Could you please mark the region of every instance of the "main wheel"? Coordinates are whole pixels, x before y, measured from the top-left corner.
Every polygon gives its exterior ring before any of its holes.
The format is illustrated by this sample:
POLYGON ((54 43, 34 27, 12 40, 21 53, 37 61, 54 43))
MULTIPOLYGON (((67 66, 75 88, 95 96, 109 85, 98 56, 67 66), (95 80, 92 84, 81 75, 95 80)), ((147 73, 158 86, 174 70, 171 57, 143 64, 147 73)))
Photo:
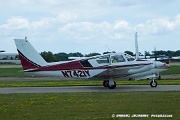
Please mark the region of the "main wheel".
POLYGON ((114 80, 114 85, 108 85, 109 90, 110 89, 112 89, 116 88, 116 82, 114 80))
POLYGON ((109 81, 108 80, 104 80, 103 82, 103 86, 106 87, 110 86, 109 85, 109 81))
POLYGON ((153 79, 150 83, 150 86, 153 87, 157 87, 157 82, 154 80, 153 79))

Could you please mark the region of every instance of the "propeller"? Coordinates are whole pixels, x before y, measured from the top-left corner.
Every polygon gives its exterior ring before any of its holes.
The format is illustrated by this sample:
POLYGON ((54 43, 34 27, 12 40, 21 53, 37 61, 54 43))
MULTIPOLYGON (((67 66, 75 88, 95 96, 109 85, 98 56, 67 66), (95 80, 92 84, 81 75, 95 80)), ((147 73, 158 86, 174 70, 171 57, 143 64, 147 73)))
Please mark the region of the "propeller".
POLYGON ((157 59, 157 54, 156 47, 154 47, 154 68, 155 68, 157 72, 156 73, 157 79, 160 79, 161 78, 159 69, 157 65, 158 60, 157 59))
POLYGON ((156 73, 157 79, 161 79, 161 77, 159 69, 159 64, 161 64, 160 61, 154 61, 154 68, 156 69, 156 73), (157 64, 158 64, 158 65, 157 66, 157 64))

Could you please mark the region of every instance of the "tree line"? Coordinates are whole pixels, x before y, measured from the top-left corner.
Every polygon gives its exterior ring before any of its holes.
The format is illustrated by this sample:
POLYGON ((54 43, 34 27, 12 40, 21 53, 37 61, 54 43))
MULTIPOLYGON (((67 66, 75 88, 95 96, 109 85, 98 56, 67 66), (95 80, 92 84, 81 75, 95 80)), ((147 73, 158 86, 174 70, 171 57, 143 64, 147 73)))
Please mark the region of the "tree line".
MULTIPOLYGON (((79 52, 69 53, 62 52, 53 54, 51 51, 45 51, 40 53, 43 58, 48 62, 54 62, 63 61, 67 61, 69 60, 68 57, 89 57, 97 55, 101 55, 100 53, 96 53, 96 52, 83 55, 83 54, 79 52)), ((140 55, 143 56, 141 55, 148 56, 163 55, 170 57, 170 58, 176 56, 180 56, 180 50, 174 51, 169 51, 171 50, 165 51, 162 50, 158 51, 152 51, 151 53, 147 51, 145 51, 143 55, 143 53, 138 54, 140 55)), ((134 56, 136 55, 132 52, 130 51, 126 51, 124 52, 132 56, 134 56)), ((111 52, 106 51, 108 52, 104 52, 103 54, 106 54, 111 52)), ((113 52, 115 52, 114 50, 113 52)))
POLYGON ((54 54, 50 51, 46 52, 46 51, 42 52, 40 54, 47 62, 51 62, 64 61, 68 61, 69 60, 68 57, 88 57, 98 55, 100 55, 100 53, 91 53, 84 55, 82 53, 78 52, 72 53, 68 53, 62 52, 54 54))

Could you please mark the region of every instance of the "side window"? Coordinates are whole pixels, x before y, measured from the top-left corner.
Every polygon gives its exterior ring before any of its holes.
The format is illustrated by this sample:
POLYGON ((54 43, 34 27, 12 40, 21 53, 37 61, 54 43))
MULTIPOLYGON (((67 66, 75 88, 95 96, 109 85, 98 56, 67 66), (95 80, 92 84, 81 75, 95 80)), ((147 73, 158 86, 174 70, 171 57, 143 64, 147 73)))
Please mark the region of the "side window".
POLYGON ((109 64, 109 56, 104 56, 100 57, 96 59, 99 64, 109 64))
POLYGON ((125 62, 125 60, 123 56, 121 55, 116 55, 111 57, 112 63, 125 62))

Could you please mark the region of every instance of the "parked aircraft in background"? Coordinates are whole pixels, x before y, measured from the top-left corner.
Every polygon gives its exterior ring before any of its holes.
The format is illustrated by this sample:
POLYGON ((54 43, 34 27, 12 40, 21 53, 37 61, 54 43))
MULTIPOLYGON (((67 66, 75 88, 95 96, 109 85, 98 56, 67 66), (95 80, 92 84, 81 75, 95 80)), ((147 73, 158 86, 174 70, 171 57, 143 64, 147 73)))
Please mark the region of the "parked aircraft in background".
POLYGON ((131 56, 127 54, 123 53, 109 53, 107 54, 90 57, 75 60, 51 63, 47 63, 35 49, 29 42, 27 39, 15 39, 15 44, 16 44, 19 55, 24 72, 33 74, 34 75, 39 75, 52 76, 74 78, 92 79, 97 80, 95 79, 102 80, 103 82, 103 86, 113 90, 116 86, 116 82, 114 80, 118 79, 127 80, 133 79, 138 80, 143 79, 150 78, 153 80, 149 83, 151 87, 156 87, 157 85, 156 79, 157 77, 157 73, 158 73, 165 70, 169 68, 169 65, 166 64, 158 61, 140 61, 136 60, 131 56))

